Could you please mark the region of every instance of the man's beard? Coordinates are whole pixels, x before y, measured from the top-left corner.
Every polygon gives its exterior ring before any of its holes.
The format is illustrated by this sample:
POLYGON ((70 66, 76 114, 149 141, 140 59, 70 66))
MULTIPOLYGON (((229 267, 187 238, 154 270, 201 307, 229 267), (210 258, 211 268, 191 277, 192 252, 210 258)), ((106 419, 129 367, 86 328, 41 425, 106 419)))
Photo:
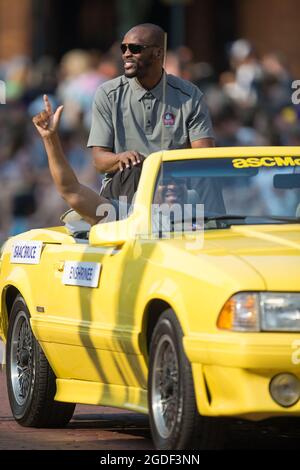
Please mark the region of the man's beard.
POLYGON ((124 71, 124 75, 128 78, 135 78, 137 75, 137 69, 136 69, 132 71, 128 71, 126 70, 124 71))
POLYGON ((128 78, 134 78, 143 79, 146 75, 152 64, 151 60, 146 60, 142 65, 138 65, 136 62, 132 62, 133 66, 130 70, 124 69, 124 75, 128 78))
POLYGON ((138 73, 139 65, 137 61, 132 59, 127 59, 129 60, 124 60, 124 73, 127 78, 132 78, 136 77, 138 73))

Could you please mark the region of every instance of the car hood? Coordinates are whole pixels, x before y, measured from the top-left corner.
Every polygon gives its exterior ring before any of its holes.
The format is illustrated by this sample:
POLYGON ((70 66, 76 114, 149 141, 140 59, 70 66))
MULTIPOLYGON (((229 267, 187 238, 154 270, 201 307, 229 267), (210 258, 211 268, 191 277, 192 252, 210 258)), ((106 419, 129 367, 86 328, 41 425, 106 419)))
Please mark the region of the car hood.
POLYGON ((266 289, 271 290, 300 291, 300 224, 298 225, 279 225, 233 226, 229 229, 221 230, 213 230, 213 232, 206 232, 203 247, 204 250, 214 247, 219 249, 225 255, 230 255, 240 259, 259 274, 264 282, 266 289))

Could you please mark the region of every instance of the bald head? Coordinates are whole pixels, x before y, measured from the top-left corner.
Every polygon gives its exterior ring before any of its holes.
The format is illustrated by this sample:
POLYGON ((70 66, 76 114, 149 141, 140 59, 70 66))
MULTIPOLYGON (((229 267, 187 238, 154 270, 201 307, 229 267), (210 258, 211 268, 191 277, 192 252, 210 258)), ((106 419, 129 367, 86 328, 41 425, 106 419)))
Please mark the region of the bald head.
POLYGON ((165 39, 165 33, 163 29, 159 26, 154 24, 149 23, 145 23, 135 26, 129 30, 125 37, 129 35, 133 35, 138 37, 142 39, 144 44, 149 44, 160 46, 163 50, 165 39))

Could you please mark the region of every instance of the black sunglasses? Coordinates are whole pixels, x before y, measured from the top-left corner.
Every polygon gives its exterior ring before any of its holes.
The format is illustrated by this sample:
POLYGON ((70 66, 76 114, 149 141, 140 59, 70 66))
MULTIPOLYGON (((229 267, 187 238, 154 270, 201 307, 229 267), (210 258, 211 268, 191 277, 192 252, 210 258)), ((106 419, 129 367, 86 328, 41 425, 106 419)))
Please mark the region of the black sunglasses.
POLYGON ((131 53, 134 54, 138 54, 140 53, 145 49, 152 47, 159 47, 155 45, 149 45, 131 44, 133 43, 129 44, 122 43, 120 46, 123 55, 127 51, 127 47, 131 53))

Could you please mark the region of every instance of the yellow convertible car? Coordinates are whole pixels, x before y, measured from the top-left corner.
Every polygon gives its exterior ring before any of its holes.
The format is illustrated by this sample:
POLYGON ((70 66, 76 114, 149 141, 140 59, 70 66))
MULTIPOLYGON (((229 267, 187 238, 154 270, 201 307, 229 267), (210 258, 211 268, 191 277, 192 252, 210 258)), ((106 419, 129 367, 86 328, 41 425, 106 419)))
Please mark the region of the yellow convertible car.
POLYGON ((74 217, 66 217, 66 226, 33 230, 9 239, 2 248, 0 275, 1 313, 0 334, 6 344, 7 379, 9 399, 14 417, 22 426, 53 427, 68 424, 76 403, 114 406, 149 414, 152 437, 157 449, 211 448, 222 444, 224 417, 238 417, 255 420, 278 416, 300 416, 300 146, 181 150, 155 153, 146 159, 134 202, 121 218, 89 227, 74 217))

